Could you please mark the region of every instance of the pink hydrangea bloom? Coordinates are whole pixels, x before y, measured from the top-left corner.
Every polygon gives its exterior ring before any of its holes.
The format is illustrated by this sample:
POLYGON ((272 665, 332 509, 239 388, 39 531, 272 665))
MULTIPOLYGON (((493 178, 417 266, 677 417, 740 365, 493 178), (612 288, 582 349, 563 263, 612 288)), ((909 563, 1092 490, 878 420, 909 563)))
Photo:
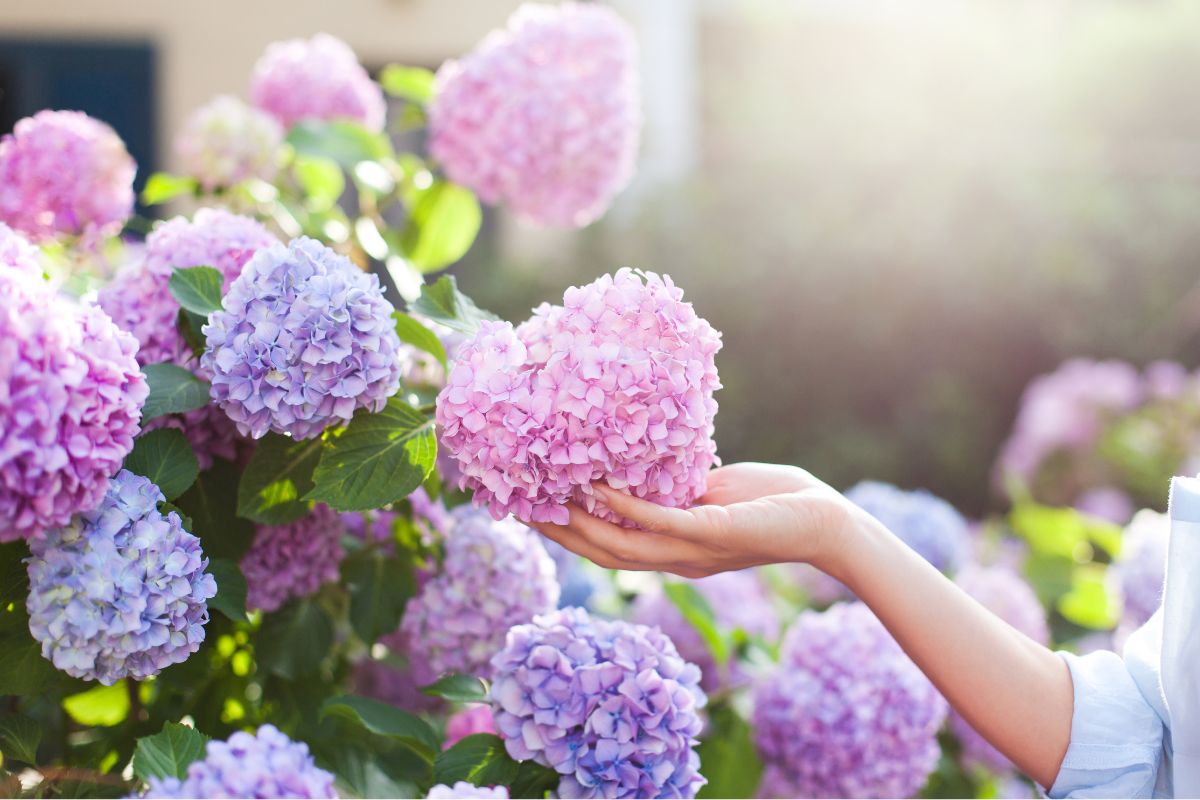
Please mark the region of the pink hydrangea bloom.
POLYGON ((456 743, 467 736, 477 734, 497 734, 494 717, 490 705, 484 704, 470 704, 465 708, 451 715, 446 721, 446 736, 443 749, 448 749, 456 743))
POLYGON ((721 345, 720 335, 687 304, 669 278, 646 272, 645 283, 628 267, 585 286, 567 289, 562 306, 541 305, 530 319, 516 329, 504 322, 484 322, 474 340, 464 345, 437 400, 437 420, 443 429, 442 444, 459 461, 461 487, 474 490, 476 504, 485 505, 497 520, 510 513, 525 521, 567 522, 565 503, 572 500, 603 516, 613 516, 592 494, 591 483, 603 477, 612 487, 664 505, 686 507, 705 490, 707 473, 717 460, 712 436, 717 405, 712 395, 720 386, 714 358, 721 345))
POLYGON ((17 122, 13 132, 0 139, 0 219, 38 242, 61 235, 108 235, 118 232, 132 213, 134 200, 133 185, 136 166, 121 140, 110 126, 81 112, 45 110, 17 122))
POLYGON ((55 294, 41 276, 0 267, 0 541, 41 537, 47 528, 66 526, 74 513, 95 508, 107 492, 108 478, 117 472, 133 444, 148 388, 135 359, 136 341, 118 328, 98 307, 76 304, 55 294))
POLYGON ((247 608, 275 611, 290 599, 305 597, 314 593, 323 585, 338 580, 338 569, 344 554, 340 539, 345 530, 339 515, 324 505, 317 505, 309 515, 297 521, 282 525, 257 527, 253 544, 240 563, 248 585, 247 608))
POLYGON ((7 225, 0 223, 0 267, 7 267, 32 276, 41 276, 43 271, 39 259, 38 250, 26 239, 7 225))
POLYGON ((560 5, 524 4, 511 16, 506 29, 494 31, 466 58, 446 62, 439 71, 429 112, 432 153, 452 180, 473 189, 486 203, 505 203, 519 215, 535 223, 557 226, 583 226, 598 218, 634 174, 641 120, 635 42, 629 26, 609 7, 570 2, 560 5))
POLYGON ((276 172, 276 153, 283 141, 283 129, 273 117, 233 96, 221 95, 194 111, 189 117, 176 142, 176 148, 185 174, 194 177, 205 190, 232 186, 251 178, 271 180, 276 172))
POLYGON ((364 70, 353 51, 344 41, 323 32, 309 39, 295 39, 271 43, 255 65, 251 81, 250 96, 252 104, 272 115, 286 128, 305 120, 347 120, 356 122, 373 131, 383 130, 387 106, 381 89, 364 70))

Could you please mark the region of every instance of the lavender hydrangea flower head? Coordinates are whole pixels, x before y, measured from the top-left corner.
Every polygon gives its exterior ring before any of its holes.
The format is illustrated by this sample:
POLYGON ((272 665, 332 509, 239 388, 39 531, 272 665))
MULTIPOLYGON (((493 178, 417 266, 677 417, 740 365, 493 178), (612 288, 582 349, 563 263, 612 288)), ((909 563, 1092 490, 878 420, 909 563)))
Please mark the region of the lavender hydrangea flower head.
MULTIPOLYGON (((744 570, 717 574, 689 582, 704 598, 712 609, 717 623, 723 628, 730 630, 739 629, 772 642, 779 634, 779 620, 767 591, 756 570, 744 570)), ((640 624, 659 627, 674 643, 681 657, 699 666, 702 674, 701 686, 710 693, 724 686, 741 685, 747 677, 738 671, 735 657, 731 657, 728 664, 718 666, 714 660, 710 648, 693 625, 686 620, 673 601, 662 590, 640 594, 633 607, 632 618, 640 624)))
POLYGON ((924 490, 906 491, 885 483, 864 480, 845 493, 846 497, 873 516, 940 571, 952 573, 968 558, 971 546, 971 536, 967 520, 947 502, 924 490))
POLYGON ((614 518, 592 493, 591 482, 604 477, 612 487, 667 506, 687 507, 704 491, 708 470, 717 462, 712 433, 717 404, 712 395, 720 386, 715 363, 721 336, 695 312, 669 278, 646 272, 645 281, 626 267, 587 286, 567 289, 562 306, 541 305, 532 318, 514 330, 508 323, 484 322, 474 340, 463 346, 437 401, 437 419, 442 428, 442 444, 458 460, 463 488, 473 489, 476 504, 485 505, 497 519, 510 513, 525 521, 567 523, 566 501, 574 501, 600 516, 614 518))
POLYGON ((226 741, 208 741, 204 758, 189 765, 186 777, 181 781, 177 778, 151 778, 145 798, 224 798, 228 797, 297 798, 337 798, 333 775, 317 766, 306 744, 292 740, 272 725, 262 725, 254 734, 242 731, 236 732, 226 741))
POLYGON ((1166 573, 1167 551, 1171 525, 1167 515, 1150 510, 1142 510, 1135 514, 1123 534, 1120 551, 1109 570, 1109 576, 1121 601, 1122 612, 1118 633, 1121 642, 1130 633, 1145 624, 1160 606, 1166 573))
POLYGON ((352 50, 344 41, 322 32, 309 39, 295 39, 275 42, 269 45, 254 67, 250 89, 250 98, 254 106, 270 114, 286 129, 304 120, 324 121, 345 120, 356 122, 373 131, 382 131, 385 122, 386 104, 380 86, 372 81, 352 50))
POLYGON ((635 41, 629 26, 611 9, 594 4, 566 3, 560 5, 524 4, 511 16, 506 29, 494 31, 465 59, 447 61, 438 72, 429 111, 432 154, 452 180, 473 189, 486 203, 505 203, 522 217, 542 225, 581 227, 598 218, 634 174, 641 120, 635 41))
POLYGON ((492 709, 488 704, 472 704, 450 716, 446 723, 446 735, 443 749, 448 749, 467 736, 477 734, 497 734, 492 709))
MULTIPOLYGON (((1050 643, 1050 633, 1045 611, 1031 586, 1015 570, 1002 566, 983 567, 969 566, 958 573, 955 581, 964 591, 1006 622, 1038 643, 1045 645, 1050 643)), ((966 720, 952 711, 949 726, 961 744, 963 762, 969 767, 981 767, 997 774, 1010 774, 1014 768, 1011 762, 974 730, 966 720)))
POLYGON ((493 657, 491 697, 497 726, 509 754, 517 760, 533 760, 561 773, 558 797, 693 797, 704 782, 694 747, 702 726, 699 710, 706 702, 697 666, 683 661, 668 637, 656 629, 622 621, 594 619, 581 609, 569 608, 550 613, 509 630, 504 647, 493 657))
POLYGON ((1126 492, 1111 486, 1099 486, 1083 492, 1074 502, 1074 507, 1085 514, 1120 525, 1129 521, 1135 510, 1134 502, 1126 492))
POLYGON ((30 632, 41 644, 42 654, 69 675, 111 685, 125 676, 140 680, 156 674, 168 666, 185 660, 200 647, 208 617, 207 601, 216 595, 215 579, 205 572, 208 562, 201 552, 200 540, 183 529, 178 513, 161 514, 156 505, 164 499, 158 487, 143 477, 122 469, 108 484, 108 489, 99 506, 80 515, 70 524, 29 542, 32 556, 27 560, 30 588, 27 604, 30 632))
MULTIPOLYGON (((409 663, 399 665, 383 660, 364 658, 355 664, 351 674, 351 688, 355 694, 376 699, 413 713, 420 713, 437 710, 444 705, 441 699, 425 694, 420 689, 429 683, 418 681, 411 665, 420 653, 409 653, 409 663)), ((383 644, 393 652, 402 652, 405 645, 402 635, 398 632, 380 638, 379 643, 383 644)))
POLYGON ((553 563, 534 532, 512 519, 497 521, 469 506, 454 510, 455 523, 445 542, 445 554, 441 573, 429 580, 407 607, 400 628, 410 651, 419 649, 422 658, 412 664, 418 681, 429 683, 445 672, 477 674, 503 643, 505 630, 556 607, 559 591, 553 563))
POLYGON ((0 267, 8 268, 34 276, 40 276, 43 272, 39 258, 39 251, 23 236, 4 223, 0 223, 0 267))
POLYGON ((234 186, 252 177, 270 181, 277 171, 276 160, 277 152, 283 141, 283 129, 272 116, 230 95, 220 95, 191 114, 176 141, 176 149, 185 174, 194 177, 205 190, 234 186))
POLYGON ((0 139, 0 220, 37 242, 63 235, 106 236, 118 232, 132 213, 134 200, 133 185, 136 167, 123 142, 110 126, 81 112, 45 110, 16 122, 13 132, 0 139))
POLYGON ((768 768, 763 796, 800 797, 912 797, 925 783, 940 757, 936 736, 947 714, 946 702, 864 604, 840 603, 823 612, 804 611, 786 634, 778 668, 757 686, 754 693, 754 727, 757 748, 768 768))
POLYGON ((360 271, 349 260, 313 239, 301 237, 287 245, 261 249, 251 258, 224 297, 222 309, 212 313, 203 330, 208 344, 200 365, 212 375, 211 397, 234 422, 242 435, 260 439, 269 429, 299 439, 314 438, 329 426, 349 421, 360 407, 379 412, 398 389, 402 370, 401 345, 392 321, 393 307, 384 297, 377 276, 360 271))
POLYGON ((241 559, 241 568, 247 582, 247 608, 275 611, 290 599, 305 597, 314 593, 323 585, 337 580, 339 566, 344 554, 340 539, 346 528, 338 514, 324 505, 317 505, 308 515, 294 522, 275 526, 257 525, 253 544, 241 559))
POLYGON ((466 781, 458 781, 452 787, 442 783, 432 787, 426 797, 430 800, 451 800, 471 798, 479 798, 483 800, 509 800, 509 793, 507 787, 503 786, 487 787, 478 787, 466 781))
POLYGON ((77 305, 55 293, 40 275, 11 269, 0 269, 0 542, 40 537, 45 529, 67 525, 75 513, 97 507, 108 489, 108 478, 116 472, 132 448, 148 387, 135 359, 136 342, 94 305, 77 305))

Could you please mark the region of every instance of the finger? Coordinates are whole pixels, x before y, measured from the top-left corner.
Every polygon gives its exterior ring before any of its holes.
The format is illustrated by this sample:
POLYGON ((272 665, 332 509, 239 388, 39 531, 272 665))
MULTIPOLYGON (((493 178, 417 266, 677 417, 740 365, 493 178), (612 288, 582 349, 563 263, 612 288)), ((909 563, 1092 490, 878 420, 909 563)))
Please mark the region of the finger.
POLYGON ((626 528, 593 516, 577 506, 569 504, 570 522, 569 527, 578 534, 588 543, 622 562, 639 564, 643 569, 671 571, 694 564, 702 555, 694 544, 684 539, 633 528, 626 528))
POLYGON ((637 525, 645 531, 674 536, 686 536, 695 523, 692 515, 687 511, 660 505, 613 489, 602 483, 595 483, 592 489, 598 496, 612 511, 637 525))
POLYGON ((529 524, 543 535, 579 556, 585 558, 606 569, 621 569, 635 571, 644 571, 652 569, 652 567, 619 559, 612 554, 590 542, 570 527, 557 525, 551 523, 533 522, 529 524))

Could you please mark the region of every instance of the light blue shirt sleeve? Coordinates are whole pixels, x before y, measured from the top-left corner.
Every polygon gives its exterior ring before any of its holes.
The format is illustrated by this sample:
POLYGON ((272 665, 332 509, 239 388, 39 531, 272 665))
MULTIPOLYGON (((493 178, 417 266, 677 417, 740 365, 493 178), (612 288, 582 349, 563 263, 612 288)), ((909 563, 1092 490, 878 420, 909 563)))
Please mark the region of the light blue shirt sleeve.
POLYGON ((1046 794, 1051 798, 1148 798, 1154 796, 1163 757, 1164 721, 1138 684, 1126 663, 1115 652, 1099 651, 1083 657, 1068 653, 1060 653, 1069 666, 1073 682, 1074 704, 1070 743, 1055 783, 1046 794))

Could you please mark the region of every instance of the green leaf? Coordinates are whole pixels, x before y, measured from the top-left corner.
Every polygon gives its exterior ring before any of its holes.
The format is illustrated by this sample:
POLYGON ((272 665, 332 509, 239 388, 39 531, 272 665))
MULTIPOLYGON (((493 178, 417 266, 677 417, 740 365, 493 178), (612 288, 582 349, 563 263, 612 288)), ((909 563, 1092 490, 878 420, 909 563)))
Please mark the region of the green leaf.
POLYGON ((149 387, 149 394, 142 410, 142 423, 163 415, 175 413, 182 413, 203 407, 209 400, 209 384, 197 377, 187 369, 171 363, 145 365, 142 369, 149 387))
POLYGON ((418 195, 400 240, 402 254, 421 272, 426 273, 441 269, 457 261, 464 256, 474 242, 482 223, 482 213, 475 195, 463 187, 442 180, 438 180, 418 195))
POLYGON ((241 477, 238 489, 237 512, 239 516, 265 524, 277 525, 295 521, 309 512, 313 503, 300 499, 314 487, 312 477, 321 456, 322 442, 320 438, 297 440, 275 433, 270 433, 258 441, 253 455, 241 477))
POLYGON ((0 695, 37 695, 82 686, 82 682, 56 670, 50 661, 42 656, 37 642, 33 640, 28 630, 23 604, 10 615, 16 620, 20 620, 24 624, 8 629, 0 638, 0 695))
POLYGON ((322 716, 337 716, 357 723, 372 733, 393 738, 405 744, 431 762, 438 749, 439 743, 436 733, 425 721, 414 715, 378 700, 352 695, 346 695, 328 699, 322 707, 322 716))
POLYGON ((711 709, 709 726, 698 749, 701 761, 701 769, 708 782, 698 793, 699 798, 756 797, 763 767, 754 745, 751 726, 728 705, 720 704, 711 709))
POLYGON ((404 312, 397 311, 392 315, 396 321, 396 331, 401 341, 429 353, 435 357, 444 368, 447 364, 447 355, 441 341, 433 331, 404 312))
POLYGON ((1107 630, 1115 626, 1119 619, 1118 609, 1105 580, 1105 569, 1099 565, 1084 565, 1076 568, 1073 574, 1071 589, 1057 601, 1057 609, 1064 618, 1073 623, 1082 627, 1094 630, 1107 630))
POLYGON ((383 133, 370 131, 358 124, 346 121, 323 122, 319 121, 304 121, 296 124, 289 132, 287 140, 299 155, 316 156, 332 159, 349 170, 359 161, 375 161, 392 155, 392 146, 383 133))
POLYGON ((387 555, 378 549, 362 549, 345 559, 341 568, 342 581, 347 587, 350 598, 349 616, 352 627, 363 641, 370 644, 380 637, 397 629, 406 605, 415 592, 416 586, 411 564, 387 555))
POLYGON ((315 673, 332 645, 334 637, 333 622, 326 612, 310 599, 289 604, 280 610, 264 616, 255 650, 259 665, 267 671, 289 680, 315 673))
POLYGON ((223 290, 223 275, 216 269, 209 266, 196 266, 175 269, 168 281, 169 291, 183 309, 207 318, 212 312, 220 310, 223 290))
POLYGON ((30 555, 27 545, 23 539, 11 542, 0 544, 0 611, 4 610, 11 603, 19 604, 23 609, 28 591, 28 576, 24 559, 30 555))
POLYGON ((434 283, 423 286, 420 297, 410 305, 410 310, 454 330, 473 335, 477 330, 481 321, 498 319, 493 313, 478 308, 472 300, 458 290, 454 276, 446 275, 434 283))
POLYGON ((191 177, 175 175, 163 172, 151 173, 141 193, 141 200, 144 205, 151 206, 164 203, 183 195, 191 195, 196 193, 199 187, 197 181, 191 177))
POLYGON ((311 155, 301 155, 296 158, 292 168, 296 180, 306 197, 308 208, 314 211, 325 211, 336 205, 345 189, 345 180, 343 172, 338 162, 326 157, 311 155))
POLYGON ((664 591, 687 621, 697 630, 711 651, 718 669, 726 668, 729 658, 729 649, 727 641, 720 631, 712 608, 702 594, 691 584, 676 582, 671 582, 664 585, 664 591))
POLYGON ((145 477, 158 486, 167 500, 173 500, 187 490, 196 480, 199 470, 198 460, 191 446, 181 431, 171 428, 161 428, 141 435, 135 440, 133 449, 124 461, 124 467, 134 473, 145 477))
POLYGON ((532 761, 524 761, 519 763, 519 769, 517 777, 509 786, 509 796, 515 800, 522 798, 535 798, 539 800, 546 797, 547 793, 557 788, 561 779, 560 775, 551 768, 536 763, 532 761))
POLYGON ((362 511, 376 509, 401 499, 412 493, 433 469, 437 448, 433 419, 425 417, 398 396, 392 398, 380 413, 359 410, 342 434, 326 444, 313 476, 314 488, 305 495, 305 499, 322 502, 340 511, 362 511))
POLYGON ((421 689, 424 694, 443 698, 452 702, 486 702, 488 697, 488 689, 484 682, 473 676, 462 674, 450 674, 444 676, 434 683, 421 689))
POLYGON ((130 712, 130 700, 125 681, 121 680, 111 686, 101 685, 83 692, 63 698, 62 706, 71 718, 82 726, 114 726, 125 720, 130 712))
POLYGON ((0 715, 0 754, 3 754, 6 766, 11 761, 21 761, 34 766, 37 762, 37 749, 42 737, 41 729, 37 722, 29 717, 20 714, 6 713, 0 715))
POLYGON ((153 778, 185 778, 188 766, 204 756, 209 737, 190 727, 175 722, 165 722, 160 733, 138 739, 132 761, 133 773, 143 781, 153 778))
POLYGON ((387 259, 390 249, 388 243, 384 238, 375 222, 371 218, 364 216, 357 219, 354 226, 355 236, 363 250, 372 258, 378 261, 383 261, 387 259))
POLYGON ((517 779, 521 766, 507 754, 502 738, 493 734, 474 734, 462 738, 450 748, 438 754, 434 762, 434 783, 452 785, 460 781, 466 781, 477 786, 509 785, 517 779))
POLYGON ((217 586, 217 595, 208 601, 209 608, 217 610, 235 622, 247 622, 246 608, 247 584, 238 564, 230 559, 210 559, 207 572, 212 575, 217 586))
POLYGON ((216 458, 212 467, 200 474, 190 489, 174 502, 192 521, 191 532, 200 538, 204 554, 211 558, 227 558, 239 561, 253 541, 254 531, 252 522, 236 516, 234 498, 238 493, 239 472, 235 464, 216 458))
POLYGON ((432 98, 434 91, 434 73, 427 69, 393 64, 384 67, 379 76, 379 81, 384 91, 391 95, 425 107, 432 98))

